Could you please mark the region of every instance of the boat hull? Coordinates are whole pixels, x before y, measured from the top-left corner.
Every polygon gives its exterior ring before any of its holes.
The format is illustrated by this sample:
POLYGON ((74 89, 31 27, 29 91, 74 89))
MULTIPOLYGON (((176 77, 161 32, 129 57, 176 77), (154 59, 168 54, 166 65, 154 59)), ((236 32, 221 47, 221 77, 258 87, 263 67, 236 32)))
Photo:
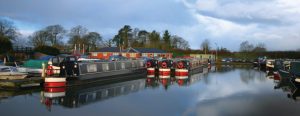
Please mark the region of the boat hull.
POLYGON ((281 79, 290 78, 289 72, 284 70, 279 70, 278 72, 281 79))
POLYGON ((0 77, 1 80, 17 80, 24 79, 28 76, 27 75, 23 74, 1 74, 0 77))

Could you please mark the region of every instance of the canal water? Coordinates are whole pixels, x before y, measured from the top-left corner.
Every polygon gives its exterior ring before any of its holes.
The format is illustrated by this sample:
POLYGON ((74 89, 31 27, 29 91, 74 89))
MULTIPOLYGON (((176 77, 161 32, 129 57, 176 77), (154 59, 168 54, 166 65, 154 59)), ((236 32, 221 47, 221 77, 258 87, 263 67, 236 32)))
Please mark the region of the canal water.
POLYGON ((61 89, 58 88, 53 90, 33 89, 18 91, 0 91, 0 115, 3 116, 58 116, 62 115, 77 116, 97 116, 101 115, 108 116, 198 116, 220 116, 243 115, 255 116, 260 115, 267 116, 286 115, 293 116, 300 115, 300 102, 297 101, 297 86, 292 86, 293 82, 280 80, 271 76, 267 76, 265 72, 249 67, 221 66, 208 71, 205 68, 203 73, 193 75, 187 79, 181 80, 173 78, 165 80, 159 79, 142 77, 128 80, 116 81, 92 84, 91 85, 61 89))

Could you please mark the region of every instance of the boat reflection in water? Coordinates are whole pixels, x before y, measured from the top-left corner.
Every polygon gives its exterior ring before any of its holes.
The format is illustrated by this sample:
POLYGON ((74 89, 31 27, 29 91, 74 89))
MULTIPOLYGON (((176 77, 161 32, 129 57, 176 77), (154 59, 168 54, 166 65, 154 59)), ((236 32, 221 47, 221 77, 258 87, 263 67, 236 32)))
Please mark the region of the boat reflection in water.
MULTIPOLYGON (((278 81, 274 81, 275 83, 274 89, 280 89, 284 92, 287 93, 287 97, 296 101, 300 100, 300 83, 294 82, 296 81, 293 81, 289 78, 280 78, 280 80, 278 81)), ((274 80, 276 80, 275 78, 274 80)))
POLYGON ((44 88, 43 92, 42 90, 41 93, 41 101, 46 107, 48 111, 52 111, 51 110, 52 105, 57 105, 64 102, 64 98, 66 93, 65 94, 66 88, 64 87, 59 87, 55 88, 44 88))
POLYGON ((150 77, 152 78, 147 77, 146 82, 146 88, 158 88, 159 87, 159 83, 157 78, 154 78, 150 77))
POLYGON ((188 76, 178 76, 167 78, 160 78, 159 76, 151 77, 147 76, 146 83, 146 87, 149 88, 159 88, 160 84, 166 91, 172 85, 176 84, 176 82, 178 86, 188 86, 195 83, 199 81, 208 74, 209 70, 209 69, 205 68, 207 69, 203 69, 203 71, 204 72, 195 74, 188 76))
POLYGON ((61 105, 65 107, 71 108, 75 108, 90 104, 91 103, 96 102, 108 99, 115 97, 132 93, 136 92, 145 88, 145 79, 143 78, 144 79, 139 79, 120 82, 120 81, 101 83, 96 83, 88 85, 80 86, 68 87, 64 93, 54 92, 50 92, 46 90, 42 91, 41 94, 42 95, 41 100, 42 103, 45 104, 48 110, 51 111, 51 105, 61 105))
POLYGON ((176 80, 176 79, 172 77, 172 78, 167 79, 163 78, 162 80, 160 77, 159 81, 166 91, 167 90, 168 90, 170 86, 174 84, 176 80))
POLYGON ((291 86, 290 92, 288 93, 287 97, 292 99, 296 101, 300 100, 300 84, 298 83, 292 82, 291 80, 291 84, 294 86, 291 86))
POLYGON ((152 77, 147 76, 147 78, 143 77, 135 77, 130 79, 106 82, 98 83, 94 83, 87 85, 67 87, 68 88, 45 88, 41 93, 41 103, 45 105, 50 112, 53 105, 60 105, 69 108, 78 108, 82 106, 87 105, 91 103, 97 102, 120 96, 125 95, 139 91, 143 90, 146 88, 153 88, 158 89, 161 85, 166 91, 171 86, 177 83, 178 86, 188 86, 199 81, 203 75, 207 74, 209 70, 205 70, 201 73, 195 74, 191 76, 177 78, 175 77, 165 78, 161 78, 158 76, 152 77))

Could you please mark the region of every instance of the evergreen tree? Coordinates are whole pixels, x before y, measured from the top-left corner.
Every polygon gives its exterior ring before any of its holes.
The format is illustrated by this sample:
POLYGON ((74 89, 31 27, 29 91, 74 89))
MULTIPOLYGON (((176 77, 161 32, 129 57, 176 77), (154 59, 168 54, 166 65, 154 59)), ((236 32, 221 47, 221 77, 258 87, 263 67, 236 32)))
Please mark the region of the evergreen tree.
POLYGON ((163 49, 168 50, 169 50, 171 45, 169 44, 171 44, 170 39, 171 41, 171 37, 168 31, 169 30, 165 30, 165 31, 163 35, 163 41, 164 41, 163 45, 163 49))

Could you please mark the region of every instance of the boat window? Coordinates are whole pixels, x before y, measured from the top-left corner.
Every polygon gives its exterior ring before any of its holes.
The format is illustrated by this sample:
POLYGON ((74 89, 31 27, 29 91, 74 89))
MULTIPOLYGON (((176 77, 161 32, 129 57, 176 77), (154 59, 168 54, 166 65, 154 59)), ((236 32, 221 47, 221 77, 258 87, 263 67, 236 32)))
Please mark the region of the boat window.
POLYGON ((52 59, 52 63, 55 67, 56 66, 59 64, 59 59, 56 57, 52 59))
POLYGON ((53 58, 52 61, 54 63, 58 63, 58 61, 59 63, 58 58, 53 58))
POLYGON ((7 66, 7 68, 1 68, 0 71, 3 72, 10 72, 10 70, 7 66))
POLYGON ((70 56, 69 61, 76 61, 76 58, 72 57, 71 58, 70 56))

